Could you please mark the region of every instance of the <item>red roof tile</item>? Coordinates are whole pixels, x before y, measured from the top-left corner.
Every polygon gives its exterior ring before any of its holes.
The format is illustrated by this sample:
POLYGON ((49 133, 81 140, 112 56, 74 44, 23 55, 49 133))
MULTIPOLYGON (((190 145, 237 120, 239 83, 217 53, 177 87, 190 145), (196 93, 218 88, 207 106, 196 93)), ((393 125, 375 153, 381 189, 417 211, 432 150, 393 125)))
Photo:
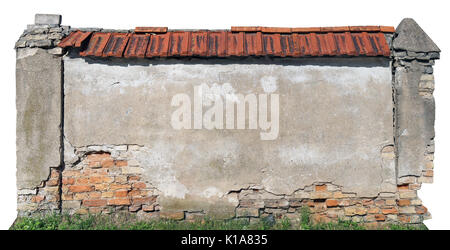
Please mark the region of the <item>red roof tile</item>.
POLYGON ((93 32, 87 32, 75 31, 77 32, 73 32, 68 36, 62 40, 59 44, 60 47, 81 47, 82 42, 86 40, 92 33, 93 32))
POLYGON ((189 55, 191 34, 190 32, 173 32, 171 36, 169 50, 169 56, 187 56, 189 55))
POLYGON ((81 56, 95 56, 99 57, 103 55, 103 51, 112 33, 104 33, 98 32, 93 34, 90 40, 86 50, 80 53, 81 56))
POLYGON ((168 27, 136 27, 134 30, 135 33, 166 33, 168 31, 168 27))
POLYGON ((227 32, 219 31, 217 32, 210 32, 209 34, 208 47, 208 55, 214 57, 224 57, 226 56, 227 48, 227 32))
POLYGON ((129 37, 128 45, 125 51, 124 56, 124 57, 129 58, 134 58, 132 57, 139 58, 144 58, 146 52, 150 37, 150 34, 132 34, 130 38, 129 37))
POLYGON ((393 27, 381 26, 344 26, 342 27, 293 28, 257 27, 233 27, 228 31, 168 31, 166 27, 137 27, 133 33, 112 33, 75 31, 60 42, 59 47, 76 47, 81 48, 80 56, 140 58, 163 57, 178 57, 195 56, 199 57, 260 56, 287 57, 343 56, 389 56, 391 52, 383 33, 391 33, 395 31, 393 27))
POLYGON ((131 35, 132 34, 122 33, 112 33, 103 51, 103 57, 107 57, 111 56, 116 57, 122 57, 126 46, 131 35))
POLYGON ((208 32, 200 31, 196 32, 190 32, 191 34, 190 45, 190 49, 191 55, 198 56, 207 56, 208 48, 208 32))

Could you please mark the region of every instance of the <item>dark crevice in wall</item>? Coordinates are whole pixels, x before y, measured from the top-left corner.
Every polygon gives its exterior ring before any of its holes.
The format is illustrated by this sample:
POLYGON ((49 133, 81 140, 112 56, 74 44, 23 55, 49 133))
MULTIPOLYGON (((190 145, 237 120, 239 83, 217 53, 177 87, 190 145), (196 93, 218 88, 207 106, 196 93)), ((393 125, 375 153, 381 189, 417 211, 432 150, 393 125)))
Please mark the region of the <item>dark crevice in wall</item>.
POLYGON ((395 39, 397 35, 394 33, 389 39, 388 43, 391 45, 391 59, 390 64, 391 62, 392 84, 392 90, 393 112, 393 140, 394 144, 395 162, 395 175, 397 181, 398 179, 398 143, 397 136, 398 138, 397 119, 397 101, 396 80, 396 68, 394 52, 393 44, 395 39))
POLYGON ((61 86, 60 91, 61 91, 60 95, 61 95, 60 99, 61 103, 60 105, 61 109, 60 120, 60 160, 59 173, 58 194, 58 208, 60 213, 62 213, 62 174, 64 170, 65 166, 64 159, 64 149, 65 151, 64 144, 64 61, 61 56, 61 67, 60 78, 61 76, 60 82, 61 86))

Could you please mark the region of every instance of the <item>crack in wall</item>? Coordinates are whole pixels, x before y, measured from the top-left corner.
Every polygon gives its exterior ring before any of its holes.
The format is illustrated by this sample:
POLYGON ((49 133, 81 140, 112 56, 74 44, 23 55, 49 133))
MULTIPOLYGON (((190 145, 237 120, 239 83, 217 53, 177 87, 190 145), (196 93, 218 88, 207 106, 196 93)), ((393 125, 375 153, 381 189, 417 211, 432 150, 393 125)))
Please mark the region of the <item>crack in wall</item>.
POLYGON ((65 167, 65 149, 64 122, 64 106, 65 108, 64 101, 65 94, 64 89, 64 59, 63 61, 61 57, 61 94, 60 92, 61 98, 60 96, 61 104, 60 111, 61 109, 60 134, 60 163, 59 170, 60 168, 59 177, 59 183, 58 188, 59 198, 58 207, 61 214, 62 211, 62 172, 64 171, 65 167))

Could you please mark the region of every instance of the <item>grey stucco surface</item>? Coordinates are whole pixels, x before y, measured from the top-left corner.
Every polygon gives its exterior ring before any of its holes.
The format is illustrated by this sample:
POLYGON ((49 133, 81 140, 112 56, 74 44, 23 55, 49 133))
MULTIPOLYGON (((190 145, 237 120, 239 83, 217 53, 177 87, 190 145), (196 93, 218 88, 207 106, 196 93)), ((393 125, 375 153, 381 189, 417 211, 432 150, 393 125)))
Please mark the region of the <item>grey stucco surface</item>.
POLYGON ((46 52, 44 49, 20 49, 17 54, 16 73, 16 94, 17 122, 17 183, 18 189, 34 188, 48 178, 50 172, 49 167, 57 167, 60 163, 60 143, 61 105, 61 70, 62 62, 60 57, 56 57, 46 52))
POLYGON ((202 209, 214 207, 218 204, 228 204, 230 209, 234 208, 236 200, 230 196, 230 191, 243 189, 256 185, 274 194, 290 194, 315 182, 330 182, 343 187, 344 192, 353 192, 362 197, 373 197, 382 192, 395 192, 395 163, 382 161, 381 151, 384 146, 393 144, 393 112, 391 76, 388 58, 285 60, 270 60, 262 59, 242 61, 236 60, 207 60, 195 59, 183 61, 175 60, 97 60, 64 56, 65 106, 65 137, 75 147, 108 144, 136 144, 144 146, 144 150, 137 152, 135 157, 144 169, 147 180, 158 188, 161 193, 159 200, 163 208, 185 208, 202 209), (193 97, 193 86, 206 84, 216 90, 217 95, 241 93, 245 95, 251 93, 258 94, 272 91, 279 94, 280 106, 280 130, 277 140, 263 141, 259 137, 260 130, 176 130, 171 127, 171 114, 176 108, 171 106, 171 98, 178 93, 185 93, 193 97))
POLYGON ((423 66, 416 62, 412 62, 411 66, 407 68, 403 67, 396 68, 396 74, 397 116, 397 131, 398 145, 397 149, 398 153, 398 177, 409 176, 420 176, 425 164, 425 154, 427 146, 434 137, 435 105, 433 95, 428 98, 423 98, 419 93, 419 84, 424 71, 423 66))

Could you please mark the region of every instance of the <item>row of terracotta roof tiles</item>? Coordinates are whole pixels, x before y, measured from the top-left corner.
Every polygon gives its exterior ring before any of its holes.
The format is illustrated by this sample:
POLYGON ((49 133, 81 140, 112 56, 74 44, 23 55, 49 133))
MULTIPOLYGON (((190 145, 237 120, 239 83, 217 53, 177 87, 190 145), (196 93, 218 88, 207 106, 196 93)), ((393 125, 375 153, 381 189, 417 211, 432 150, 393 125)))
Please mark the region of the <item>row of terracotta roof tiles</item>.
MULTIPOLYGON (((269 56, 286 57, 331 56, 390 56, 390 50, 384 34, 393 31, 385 32, 378 26, 360 26, 357 32, 355 27, 352 31, 345 30, 346 27, 322 28, 323 32, 288 33, 280 31, 277 33, 263 32, 265 27, 233 27, 231 31, 168 31, 158 27, 148 27, 136 28, 134 33, 98 32, 74 31, 60 43, 59 47, 70 47, 81 48, 81 56, 140 58, 149 57, 182 57, 189 56, 212 57, 243 56, 269 56)), ((271 28, 275 29, 286 29, 284 28, 271 28)))
MULTIPOLYGON (((393 33, 395 32, 395 28, 391 26, 348 26, 326 27, 300 27, 296 28, 284 27, 273 27, 251 26, 231 26, 231 32, 251 32, 274 33, 312 33, 335 32, 376 32, 393 33)), ((169 31, 167 27, 136 27, 134 30, 135 33, 165 33, 169 31)))

